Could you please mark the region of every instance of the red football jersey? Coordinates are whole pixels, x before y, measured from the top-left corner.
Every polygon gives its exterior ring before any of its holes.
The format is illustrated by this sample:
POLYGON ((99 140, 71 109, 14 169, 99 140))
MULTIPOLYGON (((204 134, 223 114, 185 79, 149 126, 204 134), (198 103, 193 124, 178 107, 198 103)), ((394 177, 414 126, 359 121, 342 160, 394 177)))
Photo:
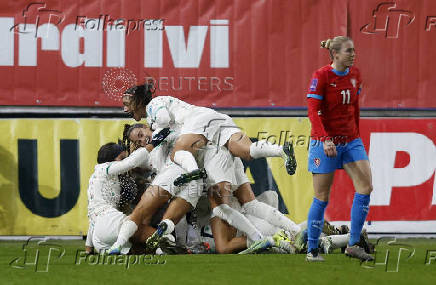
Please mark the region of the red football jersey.
POLYGON ((308 114, 312 124, 311 136, 315 139, 324 140, 326 136, 334 138, 335 142, 345 141, 348 142, 359 137, 359 111, 358 96, 361 90, 361 79, 359 70, 355 67, 347 68, 344 72, 340 72, 327 65, 315 71, 312 77, 308 91, 307 97, 309 100, 309 105, 308 114), (314 102, 317 108, 311 108, 310 100, 318 100, 314 102))

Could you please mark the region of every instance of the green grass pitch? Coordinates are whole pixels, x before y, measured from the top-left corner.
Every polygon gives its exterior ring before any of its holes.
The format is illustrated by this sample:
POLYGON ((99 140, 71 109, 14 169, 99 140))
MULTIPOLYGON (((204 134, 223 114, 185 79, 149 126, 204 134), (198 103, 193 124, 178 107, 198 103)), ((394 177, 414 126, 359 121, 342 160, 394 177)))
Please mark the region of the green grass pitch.
POLYGON ((48 252, 48 245, 31 246, 26 248, 27 257, 24 265, 23 241, 0 241, 0 284, 151 284, 251 284, 342 284, 387 284, 391 285, 404 284, 436 284, 436 239, 404 239, 394 242, 380 241, 376 248, 376 263, 362 264, 346 257, 338 251, 325 257, 327 262, 315 264, 305 262, 305 255, 283 255, 269 254, 247 255, 187 255, 152 257, 130 257, 128 268, 125 257, 121 257, 117 260, 89 259, 85 259, 80 252, 84 247, 84 241, 49 241, 56 247, 51 254, 49 263, 47 268, 48 252), (38 268, 35 264, 36 248, 39 248, 38 268), (59 258, 60 253, 65 248, 65 254, 59 258))

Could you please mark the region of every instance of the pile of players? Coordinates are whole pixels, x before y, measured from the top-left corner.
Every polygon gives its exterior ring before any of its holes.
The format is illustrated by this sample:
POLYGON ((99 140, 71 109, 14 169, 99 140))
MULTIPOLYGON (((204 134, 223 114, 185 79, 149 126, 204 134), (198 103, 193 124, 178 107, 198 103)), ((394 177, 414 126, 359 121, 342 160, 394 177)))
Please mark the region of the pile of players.
MULTIPOLYGON (((278 211, 278 194, 270 190, 255 198, 240 158, 248 160, 264 157, 278 157, 283 159, 287 174, 294 174, 297 166, 292 146, 289 142, 280 147, 265 141, 252 142, 234 123, 230 117, 210 109, 191 105, 174 97, 164 96, 153 97, 153 84, 144 84, 127 89, 123 97, 124 111, 130 113, 136 121, 146 118, 147 124, 125 125, 122 142, 103 145, 98 152, 97 164, 89 182, 88 195, 89 230, 86 244, 88 252, 105 250, 110 254, 144 253, 238 253, 242 254, 265 252, 288 253, 301 253, 306 251, 307 235, 305 223, 298 225, 278 211)), ((319 243, 320 250, 327 253, 336 248, 345 248, 350 237, 346 228, 336 229, 326 225, 319 243)), ((362 233, 360 244, 370 252, 370 246, 365 232, 362 233)))

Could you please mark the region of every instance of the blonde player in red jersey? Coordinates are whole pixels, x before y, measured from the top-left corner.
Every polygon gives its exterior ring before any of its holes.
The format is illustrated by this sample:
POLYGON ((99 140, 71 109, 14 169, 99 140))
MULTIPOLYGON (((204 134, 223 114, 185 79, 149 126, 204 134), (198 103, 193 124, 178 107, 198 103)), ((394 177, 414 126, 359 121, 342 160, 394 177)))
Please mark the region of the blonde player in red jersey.
POLYGON ((310 261, 324 261, 323 257, 318 254, 318 241, 322 230, 325 210, 328 203, 330 191, 336 169, 344 169, 352 180, 356 191, 353 202, 351 213, 351 227, 350 240, 345 255, 363 260, 373 260, 372 256, 366 253, 359 245, 360 234, 369 209, 370 195, 372 188, 370 164, 359 133, 359 96, 362 84, 359 70, 353 66, 355 55, 354 43, 351 38, 340 36, 321 42, 321 47, 328 49, 332 63, 320 68, 313 73, 307 96, 308 106, 308 114, 312 127, 311 135, 312 139, 309 148, 309 171, 313 173, 313 183, 315 194, 312 205, 308 214, 308 253, 306 259, 310 261))

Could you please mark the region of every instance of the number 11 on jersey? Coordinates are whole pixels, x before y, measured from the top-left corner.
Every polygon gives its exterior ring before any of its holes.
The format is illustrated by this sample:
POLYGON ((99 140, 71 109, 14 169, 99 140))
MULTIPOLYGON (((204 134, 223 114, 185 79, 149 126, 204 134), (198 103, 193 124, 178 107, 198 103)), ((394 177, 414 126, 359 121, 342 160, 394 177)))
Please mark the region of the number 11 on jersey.
POLYGON ((342 90, 341 93, 343 98, 342 103, 345 104, 350 104, 350 90, 348 89, 346 90, 342 90))

